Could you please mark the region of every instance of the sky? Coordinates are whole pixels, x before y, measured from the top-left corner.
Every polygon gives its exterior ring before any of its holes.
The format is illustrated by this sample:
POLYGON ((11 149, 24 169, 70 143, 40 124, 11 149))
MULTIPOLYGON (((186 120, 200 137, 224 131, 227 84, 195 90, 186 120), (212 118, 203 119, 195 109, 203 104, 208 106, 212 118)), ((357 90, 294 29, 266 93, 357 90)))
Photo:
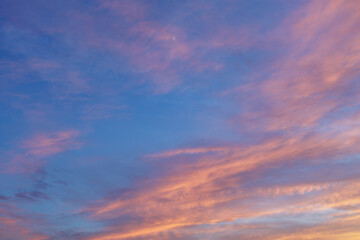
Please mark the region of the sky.
POLYGON ((0 0, 0 240, 299 240, 360 240, 360 0, 305 0, 297 1, 275 0, 147 0, 0 0))

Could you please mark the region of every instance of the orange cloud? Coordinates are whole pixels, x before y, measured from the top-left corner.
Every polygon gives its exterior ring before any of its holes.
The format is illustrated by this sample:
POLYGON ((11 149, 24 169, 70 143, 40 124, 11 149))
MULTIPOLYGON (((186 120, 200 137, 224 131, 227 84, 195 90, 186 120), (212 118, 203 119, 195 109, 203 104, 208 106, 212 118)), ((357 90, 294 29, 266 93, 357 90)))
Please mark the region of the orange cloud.
POLYGON ((198 161, 175 166, 165 177, 141 184, 136 192, 129 195, 120 196, 119 199, 107 202, 90 210, 94 219, 115 219, 122 216, 141 216, 142 222, 125 224, 111 228, 108 233, 97 236, 89 239, 127 239, 131 237, 154 236, 162 232, 170 231, 178 231, 189 226, 198 226, 204 224, 214 224, 224 222, 233 222, 239 219, 262 217, 275 214, 291 214, 317 211, 321 209, 336 209, 342 206, 348 206, 359 203, 355 196, 359 192, 356 179, 355 183, 350 180, 342 183, 331 182, 321 183, 302 183, 288 186, 262 187, 247 188, 241 185, 250 181, 239 177, 240 173, 259 172, 275 164, 287 164, 291 161, 301 158, 308 161, 314 161, 326 158, 333 159, 344 154, 359 153, 357 147, 360 140, 359 136, 348 137, 348 133, 342 132, 341 134, 330 137, 319 134, 310 137, 306 136, 296 139, 282 139, 270 140, 260 145, 251 147, 247 149, 233 147, 233 150, 218 155, 199 157, 198 161), (282 204, 281 198, 286 196, 292 198, 293 204, 282 204), (299 195, 304 195, 303 199, 295 200, 299 195), (313 194, 320 196, 314 198, 313 194), (355 189, 352 193, 350 189, 355 189))
MULTIPOLYGON (((313 167, 320 163, 335 164, 341 159, 354 157, 360 153, 360 126, 358 122, 358 114, 341 114, 337 112, 347 106, 355 106, 350 100, 359 100, 357 96, 347 94, 355 82, 354 76, 359 72, 360 47, 360 32, 356 30, 360 23, 360 6, 357 1, 314 1, 291 17, 281 25, 289 38, 283 42, 288 50, 286 55, 271 67, 272 76, 247 87, 254 98, 263 98, 265 106, 261 112, 252 106, 245 106, 245 112, 240 118, 248 120, 246 127, 252 127, 256 130, 265 132, 284 130, 276 137, 270 137, 250 146, 204 147, 172 150, 147 156, 162 158, 189 157, 190 161, 170 161, 163 166, 167 171, 158 177, 138 183, 133 190, 112 199, 104 199, 86 209, 93 221, 105 220, 112 223, 105 231, 88 238, 92 240, 131 239, 172 239, 167 234, 172 233, 178 236, 198 236, 203 239, 212 239, 201 229, 211 225, 211 234, 237 239, 359 239, 359 231, 355 226, 359 224, 359 214, 360 198, 359 178, 341 173, 337 179, 317 174, 326 174, 325 170, 313 167), (265 177, 268 170, 286 170, 296 168, 296 164, 305 165, 309 168, 307 173, 314 171, 313 175, 309 175, 309 179, 284 179, 276 175, 277 182, 265 177), (326 216, 315 223, 306 223, 308 216, 326 216), (293 225, 284 227, 282 218, 293 219, 293 225), (319 128, 319 123, 324 120, 327 122, 319 128), (339 114, 329 118, 334 112, 339 114), (244 221, 247 227, 241 228, 244 221)), ((162 41, 170 41, 170 35, 162 34, 156 37, 162 41)), ((184 51, 178 56, 187 58, 188 51, 184 51)))
POLYGON ((230 149, 223 147, 206 147, 204 148, 198 148, 184 149, 180 149, 172 150, 160 153, 148 155, 148 157, 156 158, 163 157, 173 157, 178 155, 189 154, 200 154, 205 153, 220 152, 227 151, 230 149))

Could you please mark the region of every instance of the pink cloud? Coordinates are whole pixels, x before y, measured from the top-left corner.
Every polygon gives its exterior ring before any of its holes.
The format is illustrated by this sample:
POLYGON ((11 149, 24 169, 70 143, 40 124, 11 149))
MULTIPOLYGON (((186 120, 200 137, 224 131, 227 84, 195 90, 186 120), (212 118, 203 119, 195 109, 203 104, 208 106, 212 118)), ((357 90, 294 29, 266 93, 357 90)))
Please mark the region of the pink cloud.
POLYGON ((175 26, 174 24, 153 20, 148 16, 151 11, 151 5, 145 5, 138 6, 138 2, 109 2, 100 2, 100 8, 106 8, 118 22, 105 23, 112 30, 111 34, 103 33, 99 25, 91 16, 78 14, 72 16, 77 19, 80 25, 86 25, 86 28, 79 29, 85 37, 82 43, 88 46, 110 51, 117 54, 118 57, 124 58, 128 61, 133 72, 140 73, 146 75, 142 79, 138 81, 138 84, 150 83, 155 93, 166 93, 185 82, 184 73, 198 74, 204 71, 218 71, 225 67, 224 59, 217 57, 208 58, 207 54, 220 50, 228 50, 237 51, 246 49, 257 42, 249 37, 250 31, 246 28, 240 25, 229 28, 216 24, 213 31, 209 32, 205 31, 197 36, 193 36, 183 27, 175 26), (125 14, 127 21, 121 21, 125 14), (133 12, 128 16, 127 11, 133 12))
POLYGON ((0 214, 3 216, 0 216, 0 228, 1 238, 4 239, 30 240, 45 240, 50 238, 46 234, 39 233, 32 231, 30 226, 38 220, 34 220, 20 214, 18 213, 22 210, 16 207, 3 204, 0 203, 0 214))
POLYGON ((129 0, 118 1, 104 0, 100 0, 99 3, 101 8, 110 9, 108 10, 113 11, 123 16, 126 20, 131 21, 144 18, 145 15, 146 17, 146 7, 142 4, 138 2, 129 0))
MULTIPOLYGON (((286 169, 290 166, 305 165, 309 168, 324 161, 329 165, 344 157, 352 157, 359 154, 360 133, 357 113, 351 117, 341 114, 331 119, 327 116, 347 106, 355 106, 349 100, 359 100, 357 96, 348 96, 347 92, 354 84, 356 75, 359 71, 359 50, 360 32, 356 30, 360 22, 360 5, 355 1, 314 1, 293 15, 280 26, 286 33, 286 40, 281 42, 288 51, 282 58, 272 64, 270 76, 235 90, 235 94, 252 93, 247 95, 264 104, 260 111, 256 105, 238 105, 245 108, 240 124, 234 120, 237 128, 249 128, 253 131, 263 132, 285 130, 281 135, 264 139, 258 143, 248 146, 207 146, 196 148, 171 150, 149 156, 173 159, 180 156, 190 161, 171 161, 163 166, 156 166, 167 170, 163 175, 139 182, 131 193, 127 193, 113 199, 105 198, 86 209, 93 220, 113 220, 113 224, 90 240, 129 239, 133 238, 148 239, 172 239, 170 233, 181 236, 201 236, 203 240, 210 237, 201 229, 207 225, 211 226, 210 235, 217 234, 222 237, 230 235, 229 239, 253 238, 258 239, 356 239, 360 234, 358 228, 360 221, 359 178, 342 175, 341 180, 308 175, 307 179, 290 179, 293 181, 274 182, 262 175, 268 169, 273 168, 286 169), (309 215, 324 214, 326 218, 317 226, 307 227, 304 232, 295 228, 281 226, 284 220, 277 221, 276 216, 293 218, 297 214, 309 215), (120 217, 140 220, 117 224, 116 219, 120 217), (261 219, 274 219, 270 225, 260 225, 261 219), (250 222, 240 235, 239 229, 243 230, 243 221, 250 222), (320 121, 325 119, 326 123, 319 127, 320 121), (264 185, 256 186, 256 181, 260 181, 264 185)), ((237 46, 234 39, 227 41, 221 39, 210 43, 209 47, 237 46)), ((170 37, 165 34, 155 41, 169 41, 170 37)), ((190 55, 196 47, 185 40, 189 49, 190 55)), ((316 174, 328 174, 317 169, 316 174)), ((191 58, 185 54, 184 59, 191 58)), ((147 63, 133 62, 142 65, 147 63)))
POLYGON ((7 167, 5 168, 5 172, 11 173, 24 172, 33 172, 43 166, 46 162, 46 158, 66 151, 79 148, 81 144, 76 138, 79 136, 79 132, 72 130, 67 131, 48 133, 42 133, 36 134, 30 138, 24 141, 19 148, 18 153, 12 154, 11 160, 7 167))
POLYGON ((60 132, 41 134, 37 134, 29 139, 25 140, 22 146, 22 148, 26 151, 25 155, 47 156, 56 154, 64 151, 70 149, 75 149, 79 147, 79 143, 75 139, 80 134, 76 131, 64 131, 60 132))
MULTIPOLYGON (((353 102, 357 97, 348 95, 349 87, 355 83, 354 77, 359 73, 360 59, 359 49, 360 35, 358 29, 360 20, 359 7, 356 1, 317 1, 310 4, 300 11, 293 15, 278 28, 283 30, 282 36, 277 36, 288 52, 282 58, 270 65, 270 77, 260 79, 255 83, 250 83, 233 92, 245 95, 256 103, 261 102, 262 106, 260 110, 258 105, 245 105, 245 113, 233 122, 239 122, 248 126, 248 128, 268 131, 287 130, 298 128, 314 128, 329 114, 336 111, 349 101, 351 97, 353 102)), ((276 30, 273 34, 279 34, 276 30)))
MULTIPOLYGON (((257 145, 245 147, 235 146, 227 151, 214 154, 213 149, 181 150, 163 156, 170 158, 179 154, 198 153, 197 160, 173 164, 166 176, 148 181, 139 183, 138 188, 130 194, 121 196, 117 199, 105 199, 90 209, 92 219, 115 219, 122 216, 129 216, 138 217, 143 220, 137 224, 130 224, 113 225, 105 232, 89 239, 95 240, 116 239, 128 239, 132 237, 149 238, 171 231, 180 234, 189 227, 194 227, 204 224, 214 224, 224 222, 228 222, 236 225, 236 221, 242 219, 254 219, 279 214, 290 215, 300 213, 312 214, 323 209, 334 209, 359 204, 359 200, 356 196, 359 192, 357 179, 346 179, 342 182, 331 181, 325 182, 317 182, 316 178, 305 182, 282 185, 251 187, 250 189, 240 183, 249 183, 249 179, 237 177, 242 173, 258 173, 273 165, 285 165, 296 159, 304 159, 308 161, 333 160, 344 154, 359 154, 357 147, 360 141, 359 135, 348 135, 351 130, 329 136, 321 134, 316 135, 288 138, 272 139, 257 145), (281 201, 285 197, 291 198, 290 203, 281 201)), ((225 229, 219 228, 219 232, 225 229)), ((262 177, 258 175, 255 179, 262 177)))
POLYGON ((153 158, 155 158, 172 157, 180 155, 189 154, 201 154, 208 153, 221 152, 225 152, 230 150, 230 148, 226 147, 205 147, 203 148, 193 148, 179 149, 171 150, 155 154, 151 154, 147 156, 153 158))

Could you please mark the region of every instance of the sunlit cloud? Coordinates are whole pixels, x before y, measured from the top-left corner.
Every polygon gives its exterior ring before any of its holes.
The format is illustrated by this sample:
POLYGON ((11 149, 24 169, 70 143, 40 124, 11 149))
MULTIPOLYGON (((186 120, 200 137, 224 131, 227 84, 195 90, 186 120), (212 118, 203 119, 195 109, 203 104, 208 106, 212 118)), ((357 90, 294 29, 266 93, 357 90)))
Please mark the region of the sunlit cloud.
POLYGON ((4 115, 0 121, 0 154, 5 157, 0 162, 0 238, 25 240, 77 239, 88 240, 156 239, 167 240, 209 239, 343 240, 360 238, 360 147, 360 84, 360 4, 355 0, 326 0, 297 2, 212 1, 184 2, 109 1, 30 3, 19 0, 19 4, 8 2, 1 12, 4 20, 0 30, 3 34, 0 64, 0 107, 4 115))
POLYGON ((80 147, 80 142, 75 139, 79 136, 79 132, 72 130, 67 131, 50 133, 42 133, 36 134, 30 138, 24 141, 19 148, 17 153, 11 154, 12 156, 10 161, 5 168, 5 172, 31 172, 35 171, 45 164, 45 158, 72 149, 76 149, 80 147))

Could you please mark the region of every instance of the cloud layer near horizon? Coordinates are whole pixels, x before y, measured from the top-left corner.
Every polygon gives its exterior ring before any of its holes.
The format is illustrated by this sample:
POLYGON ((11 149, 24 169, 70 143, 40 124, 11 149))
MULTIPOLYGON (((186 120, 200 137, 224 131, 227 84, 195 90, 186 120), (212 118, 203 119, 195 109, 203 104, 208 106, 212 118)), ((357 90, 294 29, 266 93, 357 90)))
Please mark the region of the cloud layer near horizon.
POLYGON ((0 77, 0 106, 2 110, 0 147, 0 237, 6 239, 32 240, 75 239, 88 240, 157 239, 166 240, 211 239, 272 239, 281 240, 302 239, 349 240, 360 239, 360 94, 360 4, 357 0, 305 1, 301 2, 265 1, 93 1, 86 2, 58 1, 35 1, 31 3, 19 0, 2 2, 0 77))

